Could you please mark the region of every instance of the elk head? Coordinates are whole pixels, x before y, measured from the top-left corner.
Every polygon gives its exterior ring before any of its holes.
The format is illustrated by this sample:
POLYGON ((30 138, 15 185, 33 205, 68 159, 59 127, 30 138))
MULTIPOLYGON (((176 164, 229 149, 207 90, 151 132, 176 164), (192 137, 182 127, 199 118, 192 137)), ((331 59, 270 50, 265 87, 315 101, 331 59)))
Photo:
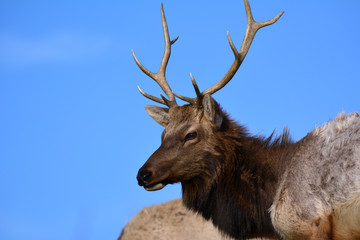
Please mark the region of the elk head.
POLYGON ((216 147, 217 135, 221 134, 221 130, 223 123, 224 114, 218 104, 211 96, 214 93, 226 85, 233 77, 243 61, 249 49, 257 30, 263 27, 274 23, 279 19, 283 12, 272 19, 264 22, 255 22, 253 18, 248 0, 244 0, 247 18, 247 26, 245 36, 239 52, 237 50, 232 41, 228 31, 227 35, 230 46, 234 54, 235 60, 228 71, 221 80, 201 93, 192 75, 190 74, 196 94, 195 98, 185 97, 174 93, 167 82, 165 76, 165 72, 171 51, 171 46, 178 38, 170 41, 168 29, 163 9, 163 5, 161 3, 161 14, 165 43, 165 49, 162 61, 158 72, 154 73, 145 68, 132 52, 136 63, 143 72, 157 82, 168 97, 167 99, 161 94, 161 98, 155 97, 144 92, 138 87, 141 94, 150 99, 156 102, 166 105, 167 108, 152 106, 146 106, 145 109, 152 118, 165 128, 162 134, 162 142, 160 146, 140 169, 137 176, 138 184, 148 190, 158 190, 170 183, 189 181, 197 177, 207 176, 211 175, 211 168, 216 168, 216 166, 209 167, 207 160, 210 156, 217 155, 216 147), (174 97, 177 97, 189 103, 183 106, 178 106, 174 97))

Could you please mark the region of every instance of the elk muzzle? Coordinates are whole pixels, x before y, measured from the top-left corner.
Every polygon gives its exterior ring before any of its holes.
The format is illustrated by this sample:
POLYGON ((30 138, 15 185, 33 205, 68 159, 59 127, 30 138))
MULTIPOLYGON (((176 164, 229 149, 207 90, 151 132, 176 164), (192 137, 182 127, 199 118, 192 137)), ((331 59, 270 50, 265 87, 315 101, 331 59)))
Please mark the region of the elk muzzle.
POLYGON ((137 176, 138 183, 140 186, 144 186, 148 184, 151 178, 152 174, 152 172, 146 169, 140 169, 137 176))
POLYGON ((154 191, 159 190, 166 186, 168 184, 164 182, 155 182, 153 176, 154 175, 153 171, 149 170, 144 165, 139 171, 137 175, 137 177, 138 185, 144 187, 145 190, 150 191, 154 191))

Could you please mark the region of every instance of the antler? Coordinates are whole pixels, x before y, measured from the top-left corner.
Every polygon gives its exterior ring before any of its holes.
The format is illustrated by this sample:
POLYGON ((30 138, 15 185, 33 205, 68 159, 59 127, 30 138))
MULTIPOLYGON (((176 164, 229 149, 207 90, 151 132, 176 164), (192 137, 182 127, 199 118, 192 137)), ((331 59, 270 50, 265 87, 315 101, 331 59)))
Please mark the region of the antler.
POLYGON ((239 68, 245 57, 250 47, 254 37, 257 31, 261 28, 270 25, 274 23, 281 17, 284 12, 282 12, 270 20, 262 22, 258 22, 254 21, 251 10, 248 0, 244 0, 247 18, 247 23, 246 32, 239 53, 233 43, 228 31, 227 34, 228 40, 235 57, 234 61, 230 68, 223 78, 215 84, 201 93, 200 92, 193 77, 191 76, 193 85, 195 89, 197 96, 196 98, 190 98, 179 95, 174 93, 175 96, 185 101, 190 103, 191 105, 199 107, 202 101, 202 97, 207 94, 212 94, 224 87, 232 78, 235 74, 239 68))
POLYGON ((170 57, 171 51, 171 45, 177 41, 178 37, 171 41, 170 40, 167 23, 166 21, 162 2, 161 5, 161 17, 165 43, 165 48, 164 53, 158 73, 154 73, 145 68, 139 61, 136 57, 134 51, 132 50, 133 57, 136 63, 143 72, 157 82, 164 92, 168 97, 168 100, 161 94, 161 99, 148 94, 141 90, 138 85, 138 89, 142 95, 154 101, 165 105, 170 108, 177 105, 174 95, 169 85, 166 80, 165 73, 168 62, 170 57))

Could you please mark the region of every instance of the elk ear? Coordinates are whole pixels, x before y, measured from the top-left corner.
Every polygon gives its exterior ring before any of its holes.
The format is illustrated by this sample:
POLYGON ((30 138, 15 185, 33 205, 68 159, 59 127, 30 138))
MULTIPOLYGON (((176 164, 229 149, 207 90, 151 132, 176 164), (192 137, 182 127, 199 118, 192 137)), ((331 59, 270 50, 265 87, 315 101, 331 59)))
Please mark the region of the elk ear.
POLYGON ((145 108, 146 111, 156 122, 165 127, 169 124, 170 120, 169 109, 167 108, 162 108, 160 107, 147 105, 145 108))
POLYGON ((220 115, 219 108, 218 104, 215 101, 209 94, 207 94, 203 97, 202 104, 203 108, 205 117, 211 122, 218 128, 220 128, 221 125, 223 120, 222 116, 220 115))

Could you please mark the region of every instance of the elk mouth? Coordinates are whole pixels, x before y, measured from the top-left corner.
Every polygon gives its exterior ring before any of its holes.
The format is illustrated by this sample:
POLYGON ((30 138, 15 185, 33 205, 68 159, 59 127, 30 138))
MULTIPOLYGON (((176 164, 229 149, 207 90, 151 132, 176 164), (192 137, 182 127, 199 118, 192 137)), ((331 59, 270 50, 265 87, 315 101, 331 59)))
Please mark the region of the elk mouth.
POLYGON ((166 186, 168 184, 161 182, 153 184, 146 186, 144 186, 144 189, 148 191, 155 191, 160 190, 166 186))
POLYGON ((143 186, 145 190, 150 191, 154 191, 161 190, 163 188, 169 183, 167 179, 165 179, 165 180, 153 183, 147 184, 143 186))

